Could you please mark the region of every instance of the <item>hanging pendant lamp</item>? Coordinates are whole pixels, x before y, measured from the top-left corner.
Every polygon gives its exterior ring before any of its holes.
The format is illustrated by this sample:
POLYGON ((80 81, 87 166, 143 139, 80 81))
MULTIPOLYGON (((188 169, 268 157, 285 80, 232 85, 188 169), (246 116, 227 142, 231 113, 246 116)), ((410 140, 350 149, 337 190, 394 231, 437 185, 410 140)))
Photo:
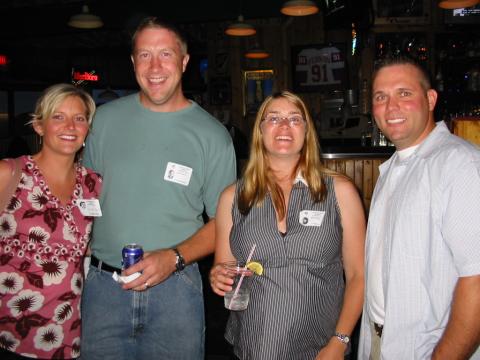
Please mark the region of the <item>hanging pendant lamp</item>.
POLYGON ((239 15, 238 20, 237 22, 229 25, 225 31, 226 34, 232 36, 250 36, 255 34, 256 32, 255 28, 250 24, 244 22, 244 19, 242 15, 239 15))
POLYGON ((247 51, 244 56, 249 59, 264 59, 270 57, 270 55, 265 49, 258 47, 254 48, 253 48, 247 51))
POLYGON ((476 5, 480 3, 480 0, 441 0, 438 5, 440 8, 447 9, 454 9, 471 7, 476 5))
POLYGON ((318 6, 314 2, 310 0, 288 0, 282 5, 281 12, 286 15, 293 16, 303 16, 312 15, 318 12, 319 10, 318 6))
POLYGON ((103 26, 103 22, 99 16, 94 15, 90 13, 87 5, 82 5, 82 13, 74 15, 69 19, 68 25, 75 28, 86 29, 94 29, 99 28, 103 26))

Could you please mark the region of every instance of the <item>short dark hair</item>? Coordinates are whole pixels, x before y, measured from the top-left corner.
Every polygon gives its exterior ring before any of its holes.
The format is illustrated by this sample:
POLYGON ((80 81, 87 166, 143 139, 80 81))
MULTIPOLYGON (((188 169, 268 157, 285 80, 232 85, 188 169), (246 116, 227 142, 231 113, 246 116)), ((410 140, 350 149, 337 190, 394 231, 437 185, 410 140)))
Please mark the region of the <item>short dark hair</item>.
POLYGON ((375 61, 374 69, 372 77, 372 83, 373 83, 380 70, 386 67, 397 65, 410 65, 414 67, 419 71, 421 76, 419 80, 421 85, 424 89, 426 91, 432 88, 431 83, 430 75, 428 71, 424 65, 420 63, 415 59, 407 55, 402 54, 396 55, 388 56, 379 60, 375 61))
POLYGON ((156 17, 150 16, 152 17, 147 17, 142 20, 137 27, 132 36, 131 43, 131 51, 133 55, 135 49, 135 45, 136 39, 139 33, 145 29, 150 28, 157 28, 169 30, 175 34, 178 40, 179 45, 184 55, 188 53, 188 46, 186 38, 182 32, 176 25, 171 22, 156 17))

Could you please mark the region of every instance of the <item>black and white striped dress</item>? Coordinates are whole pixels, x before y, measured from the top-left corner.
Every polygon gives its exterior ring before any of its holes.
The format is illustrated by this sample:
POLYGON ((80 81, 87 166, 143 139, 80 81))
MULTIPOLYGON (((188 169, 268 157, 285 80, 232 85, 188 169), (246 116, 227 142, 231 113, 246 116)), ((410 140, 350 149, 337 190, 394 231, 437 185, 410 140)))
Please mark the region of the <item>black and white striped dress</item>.
POLYGON ((326 345, 335 332, 335 328, 343 300, 344 286, 342 261, 341 257, 342 229, 339 210, 331 177, 326 177, 327 195, 323 202, 314 203, 307 186, 300 182, 295 184, 291 193, 287 213, 287 233, 283 235, 278 230, 275 211, 270 196, 267 196, 262 207, 253 207, 247 216, 240 215, 237 205, 238 185, 232 210, 233 225, 230 237, 230 246, 235 257, 239 260, 246 260, 252 245, 257 245, 252 259, 262 263, 265 273, 261 276, 255 276, 251 284, 251 292, 248 308, 244 311, 232 311, 227 326, 225 337, 233 345, 235 354, 241 359, 275 360, 286 359, 306 359, 313 360, 321 348, 326 345), (300 213, 305 210, 325 212, 323 222, 318 226, 304 226, 300 218, 300 213))

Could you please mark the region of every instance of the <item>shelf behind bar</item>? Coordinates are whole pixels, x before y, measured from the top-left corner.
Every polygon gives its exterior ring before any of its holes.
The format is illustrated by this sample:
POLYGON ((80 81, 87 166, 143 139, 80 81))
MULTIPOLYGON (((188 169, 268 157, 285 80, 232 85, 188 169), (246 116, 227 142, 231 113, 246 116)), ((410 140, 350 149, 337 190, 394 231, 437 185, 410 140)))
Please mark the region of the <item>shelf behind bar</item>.
POLYGON ((368 147, 334 147, 328 146, 326 147, 322 147, 322 152, 321 157, 324 159, 336 159, 359 158, 389 158, 395 151, 395 147, 390 146, 368 147))

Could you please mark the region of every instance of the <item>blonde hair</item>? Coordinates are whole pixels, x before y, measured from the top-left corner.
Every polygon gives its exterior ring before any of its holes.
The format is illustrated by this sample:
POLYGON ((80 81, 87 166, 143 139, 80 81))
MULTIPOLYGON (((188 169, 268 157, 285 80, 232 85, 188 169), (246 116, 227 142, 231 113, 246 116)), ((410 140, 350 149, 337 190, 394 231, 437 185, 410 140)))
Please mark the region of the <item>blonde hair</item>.
POLYGON ((96 108, 94 100, 87 92, 80 88, 78 88, 71 84, 62 83, 47 87, 37 101, 34 113, 31 114, 32 119, 29 124, 36 122, 41 122, 45 119, 49 118, 56 110, 61 103, 67 98, 71 96, 77 97, 82 100, 86 107, 86 114, 89 126, 91 124, 96 108))
POLYGON ((238 206, 241 213, 246 215, 253 206, 260 206, 270 190, 273 203, 278 213, 279 218, 283 219, 286 213, 285 200, 281 189, 274 179, 273 173, 268 163, 267 153, 262 140, 262 135, 260 127, 268 107, 273 100, 284 98, 298 108, 306 122, 305 142, 301 151, 299 160, 291 175, 292 180, 300 170, 309 187, 310 192, 315 202, 324 200, 326 193, 326 187, 323 179, 325 175, 335 175, 336 173, 324 167, 320 159, 320 149, 313 121, 305 104, 300 97, 288 91, 283 91, 266 98, 259 108, 254 124, 250 149, 250 156, 246 166, 243 178, 243 184, 239 194, 238 206))

